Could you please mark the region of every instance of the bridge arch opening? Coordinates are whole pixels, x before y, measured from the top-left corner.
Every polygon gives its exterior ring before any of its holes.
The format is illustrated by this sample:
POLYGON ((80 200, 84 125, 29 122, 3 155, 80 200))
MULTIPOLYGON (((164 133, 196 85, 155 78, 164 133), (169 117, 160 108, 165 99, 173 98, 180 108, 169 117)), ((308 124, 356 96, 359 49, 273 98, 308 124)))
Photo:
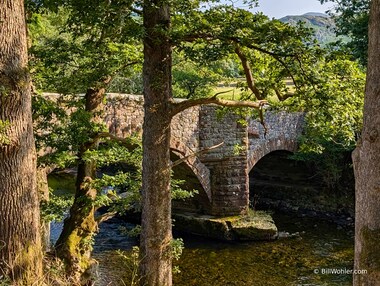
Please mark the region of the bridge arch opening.
POLYGON ((312 167, 300 161, 295 160, 291 158, 292 152, 285 150, 276 150, 267 154, 256 162, 249 174, 249 181, 250 203, 252 208, 259 209, 269 209, 289 212, 296 212, 301 208, 307 205, 319 195, 319 182, 312 167))
MULTIPOLYGON (((182 162, 181 164, 174 166, 172 170, 173 174, 172 179, 184 181, 180 188, 189 191, 196 190, 198 193, 193 196, 193 197, 182 200, 173 200, 172 205, 174 211, 185 211, 201 213, 207 213, 210 208, 210 201, 207 193, 204 187, 199 178, 200 174, 196 174, 197 171, 194 166, 190 166, 186 162, 182 162)), ((182 158, 174 153, 176 152, 171 152, 171 161, 174 162, 182 158)))

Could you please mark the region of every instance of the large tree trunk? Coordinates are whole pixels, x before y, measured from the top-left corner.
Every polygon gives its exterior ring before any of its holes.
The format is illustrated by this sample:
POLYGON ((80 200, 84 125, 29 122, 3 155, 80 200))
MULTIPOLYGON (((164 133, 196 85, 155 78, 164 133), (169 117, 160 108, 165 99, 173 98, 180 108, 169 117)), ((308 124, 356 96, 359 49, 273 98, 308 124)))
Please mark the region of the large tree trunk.
POLYGON ((170 26, 169 6, 159 1, 144 1, 144 26, 146 30, 146 35, 144 39, 144 65, 143 69, 144 83, 144 109, 145 113, 143 129, 143 141, 142 206, 142 228, 140 248, 140 265, 141 285, 158 286, 172 285, 172 268, 171 247, 172 234, 170 180, 170 156, 169 152, 170 142, 170 123, 171 119, 170 110, 171 86, 171 48, 168 37, 168 30, 170 26))
POLYGON ((356 207, 355 240, 355 270, 367 270, 367 275, 354 275, 354 285, 377 286, 380 282, 380 0, 373 0, 371 6, 369 30, 369 35, 368 64, 366 90, 364 109, 364 124, 362 132, 362 137, 353 155, 356 184, 356 207))
MULTIPOLYGON (((81 146, 78 156, 79 160, 76 183, 76 192, 74 202, 70 210, 69 216, 65 219, 62 233, 56 243, 57 256, 65 261, 67 267, 67 271, 73 280, 72 284, 90 284, 93 278, 96 265, 96 261, 91 258, 92 248, 92 243, 94 236, 98 229, 98 224, 95 218, 95 212, 94 201, 98 192, 90 186, 91 180, 95 178, 96 168, 96 162, 86 162, 80 159, 87 150, 97 148, 97 143, 89 139, 88 143, 81 146)), ((99 124, 101 120, 100 114, 103 109, 103 101, 105 94, 105 88, 98 89, 88 89, 86 95, 86 102, 85 111, 92 113, 92 121, 99 124)))
POLYGON ((18 285, 24 284, 31 285, 40 277, 42 270, 42 259, 40 229, 39 203, 36 185, 36 158, 32 126, 30 81, 27 68, 27 53, 26 30, 24 11, 24 1, 18 0, 2 0, 0 4, 0 123, 9 122, 8 127, 0 132, 0 275, 8 275, 18 285))

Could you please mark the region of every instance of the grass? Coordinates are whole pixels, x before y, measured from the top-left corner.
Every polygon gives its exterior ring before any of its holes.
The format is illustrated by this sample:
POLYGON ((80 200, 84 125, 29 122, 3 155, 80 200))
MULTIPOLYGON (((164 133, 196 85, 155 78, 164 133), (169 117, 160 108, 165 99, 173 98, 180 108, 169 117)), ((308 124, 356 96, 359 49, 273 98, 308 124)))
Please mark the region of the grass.
MULTIPOLYGON (((239 87, 237 87, 238 85, 244 81, 244 80, 240 81, 234 82, 228 84, 228 85, 219 84, 218 86, 214 88, 212 94, 220 93, 224 93, 218 96, 218 98, 232 100, 240 100, 242 95, 247 92, 239 87)), ((295 88, 293 82, 290 78, 285 78, 284 82, 289 90, 289 92, 295 92, 295 88)), ((266 98, 270 101, 275 102, 279 100, 273 91, 273 94, 271 94, 266 98)), ((248 93, 250 93, 249 90, 248 93)))
POLYGON ((236 86, 217 86, 219 87, 215 87, 212 94, 221 93, 223 92, 223 94, 220 94, 219 98, 233 100, 240 100, 241 96, 241 95, 244 91, 241 90, 241 88, 237 88, 236 86))

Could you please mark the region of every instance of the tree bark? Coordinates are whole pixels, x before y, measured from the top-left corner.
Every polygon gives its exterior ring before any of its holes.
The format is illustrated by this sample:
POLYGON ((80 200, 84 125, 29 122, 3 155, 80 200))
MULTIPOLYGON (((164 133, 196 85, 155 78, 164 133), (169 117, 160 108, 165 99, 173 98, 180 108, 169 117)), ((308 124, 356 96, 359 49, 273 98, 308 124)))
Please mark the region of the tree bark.
MULTIPOLYGON (((39 166, 37 169, 36 175, 37 181, 37 189, 40 203, 43 202, 48 202, 49 200, 49 193, 48 180, 47 176, 49 171, 49 167, 44 167, 39 166)), ((45 221, 41 219, 41 241, 43 251, 46 252, 50 250, 50 223, 49 221, 45 221)))
MULTIPOLYGON (((97 144, 93 142, 90 137, 88 143, 81 146, 78 156, 79 160, 76 183, 76 190, 74 202, 70 210, 69 216, 65 220, 62 232, 56 243, 56 248, 57 256, 65 261, 68 275, 72 278, 74 284, 91 285, 97 264, 95 260, 91 258, 93 237, 98 230, 98 224, 95 218, 95 208, 93 203, 98 192, 90 186, 91 182, 95 177, 96 173, 96 162, 86 162, 81 159, 86 151, 92 149, 97 148, 97 144)), ((93 122, 98 123, 101 121, 100 113, 103 109, 103 101, 105 94, 105 88, 88 89, 85 96, 86 101, 85 106, 85 110, 91 113, 93 122)))
POLYGON ((355 242, 355 270, 367 270, 367 275, 354 275, 354 285, 359 286, 372 286, 379 285, 380 281, 380 181, 380 80, 380 0, 373 0, 371 4, 369 28, 368 64, 366 88, 364 107, 364 121, 361 140, 360 138, 356 149, 353 154, 354 168, 355 173, 356 203, 355 242))
POLYGON ((39 279, 42 273, 42 260, 40 228, 39 204, 36 181, 36 157, 33 134, 31 108, 30 80, 27 68, 27 52, 26 29, 24 10, 24 1, 18 0, 2 0, 0 4, 0 123, 8 122, 6 129, 2 131, 0 143, 0 275, 8 275, 16 285, 31 285, 39 279))
POLYGON ((171 209, 170 178, 170 145, 171 99, 172 95, 171 86, 171 68, 172 64, 171 47, 169 40, 170 18, 168 3, 156 0, 152 1, 146 0, 144 4, 144 25, 146 33, 144 40, 144 63, 143 67, 144 85, 144 101, 143 150, 142 195, 142 228, 140 248, 140 269, 141 285, 158 286, 172 285, 172 265, 171 248, 172 232, 171 209))

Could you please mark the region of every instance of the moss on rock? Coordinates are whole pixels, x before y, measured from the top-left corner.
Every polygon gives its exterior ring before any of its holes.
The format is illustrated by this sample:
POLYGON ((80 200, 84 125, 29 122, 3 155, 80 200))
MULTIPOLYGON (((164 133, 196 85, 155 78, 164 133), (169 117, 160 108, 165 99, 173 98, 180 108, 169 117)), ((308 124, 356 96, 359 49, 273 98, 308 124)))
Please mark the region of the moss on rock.
POLYGON ((215 217, 208 215, 199 215, 194 213, 172 214, 175 221, 174 226, 176 230, 207 237, 224 240, 272 240, 277 238, 278 233, 277 228, 271 216, 264 212, 256 212, 250 211, 246 215, 223 217, 215 217))

